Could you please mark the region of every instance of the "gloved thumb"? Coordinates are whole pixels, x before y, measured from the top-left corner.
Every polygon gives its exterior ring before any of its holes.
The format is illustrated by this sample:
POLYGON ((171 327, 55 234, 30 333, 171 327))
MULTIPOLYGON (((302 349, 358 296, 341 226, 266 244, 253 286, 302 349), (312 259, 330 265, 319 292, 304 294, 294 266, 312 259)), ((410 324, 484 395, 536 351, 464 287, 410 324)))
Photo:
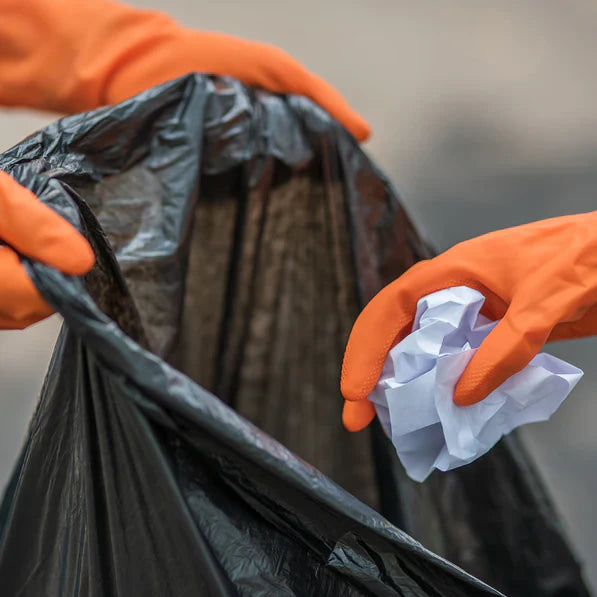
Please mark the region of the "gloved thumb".
POLYGON ((49 207, 43 203, 29 190, 21 186, 7 173, 0 171, 0 239, 22 254, 60 270, 64 273, 74 275, 82 275, 88 272, 93 266, 95 259, 93 251, 86 239, 70 224, 49 207))
POLYGON ((351 431, 358 431, 366 427, 375 416, 375 408, 367 399, 380 377, 389 350, 411 330, 418 297, 422 295, 429 276, 425 273, 433 269, 428 261, 417 263, 399 278, 384 288, 368 303, 355 322, 347 344, 342 365, 341 392, 345 400, 342 419, 345 428, 351 431))
POLYGON ((350 400, 345 400, 342 415, 342 421, 344 426, 348 431, 355 432, 359 431, 368 426, 375 416, 376 412, 373 404, 366 398, 359 400, 352 401, 350 400))
POLYGON ((537 306, 526 308, 511 304, 505 315, 482 343, 461 376, 456 386, 453 399, 455 403, 461 406, 472 405, 484 399, 510 377, 524 368, 541 349, 546 342, 553 327, 547 314, 541 312, 537 306))
POLYGON ((364 309, 355 322, 347 344, 342 365, 341 390, 345 399, 351 401, 364 400, 375 386, 380 376, 387 353, 400 337, 406 334, 412 325, 414 306, 410 305, 410 309, 401 307, 404 302, 400 300, 401 289, 397 280, 383 289, 364 309))

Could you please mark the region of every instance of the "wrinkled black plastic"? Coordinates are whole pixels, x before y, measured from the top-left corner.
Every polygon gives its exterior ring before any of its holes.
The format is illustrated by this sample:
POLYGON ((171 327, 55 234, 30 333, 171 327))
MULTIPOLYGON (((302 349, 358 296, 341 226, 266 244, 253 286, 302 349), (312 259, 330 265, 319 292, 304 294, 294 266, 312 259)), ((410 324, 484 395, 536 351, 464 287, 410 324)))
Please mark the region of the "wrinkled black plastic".
MULTIPOLYGON (((191 75, 150 91, 117 106, 62 119, 0 156, 0 166, 86 233, 96 252, 98 264, 82 283, 35 263, 27 263, 34 283, 65 319, 26 444, 0 509, 0 584, 2 595, 95 596, 164 595, 479 595, 499 593, 437 557, 167 363, 173 360, 184 336, 186 277, 197 201, 227 198, 245 207, 234 214, 234 247, 248 242, 239 232, 250 210, 249 189, 266 194, 282 180, 291 186, 300 176, 320 181, 327 195, 338 195, 338 181, 347 224, 332 216, 332 231, 347 233, 354 283, 348 302, 361 303, 427 253, 389 185, 350 138, 320 110, 304 99, 254 94, 232 81, 191 75)), ((544 491, 521 447, 505 441, 474 465, 415 484, 404 477, 389 443, 376 427, 371 448, 377 482, 368 498, 394 523, 510 595, 586 595, 586 590, 544 491), (485 487, 500 487, 500 493, 484 494, 485 487)), ((218 394, 234 406, 240 393, 237 369, 225 375, 231 343, 222 341, 215 358, 218 394)), ((360 478, 351 472, 362 456, 342 431, 329 429, 338 435, 339 466, 327 471, 347 487, 360 478)), ((227 314, 233 309, 239 287, 233 250, 227 279, 236 281, 226 292, 227 314)), ((318 398, 341 405, 336 395, 318 398)), ((285 407, 281 389, 278 408, 285 407)), ((223 325, 220 337, 231 334, 223 325)))

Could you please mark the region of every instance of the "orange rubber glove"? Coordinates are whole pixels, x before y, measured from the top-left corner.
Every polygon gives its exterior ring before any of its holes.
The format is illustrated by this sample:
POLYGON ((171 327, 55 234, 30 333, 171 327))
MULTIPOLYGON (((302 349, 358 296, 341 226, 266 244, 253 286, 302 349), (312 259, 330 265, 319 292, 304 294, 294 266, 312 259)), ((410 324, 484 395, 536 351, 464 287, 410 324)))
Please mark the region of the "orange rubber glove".
POLYGON ((7 244, 0 245, 0 329, 21 329, 51 315, 54 311, 43 299, 31 281, 15 250, 26 256, 56 268, 67 274, 81 275, 90 270, 94 263, 94 254, 86 239, 72 226, 49 207, 39 201, 33 193, 21 186, 5 172, 0 171, 0 239, 7 244))
POLYGON ((481 345, 462 375, 455 389, 454 400, 458 405, 469 405, 480 401, 512 375, 525 367, 547 341, 575 338, 597 334, 597 212, 555 218, 491 233, 459 244, 434 259, 419 262, 374 297, 359 316, 350 335, 343 362, 341 389, 345 399, 343 421, 348 430, 357 431, 368 425, 375 415, 374 407, 366 398, 377 383, 389 350, 411 332, 417 301, 427 294, 449 287, 464 285, 479 291, 487 298, 481 313, 494 320, 502 319, 481 345))
POLYGON ((287 93, 307 96, 326 110, 341 123, 359 140, 364 141, 371 133, 367 123, 350 107, 337 90, 310 72, 284 52, 270 45, 248 41, 217 33, 199 32, 182 27, 160 12, 138 10, 111 0, 0 0, 0 104, 32 107, 66 113, 78 112, 121 101, 152 86, 191 72, 200 72, 234 77, 248 85, 260 87, 275 93, 287 93))

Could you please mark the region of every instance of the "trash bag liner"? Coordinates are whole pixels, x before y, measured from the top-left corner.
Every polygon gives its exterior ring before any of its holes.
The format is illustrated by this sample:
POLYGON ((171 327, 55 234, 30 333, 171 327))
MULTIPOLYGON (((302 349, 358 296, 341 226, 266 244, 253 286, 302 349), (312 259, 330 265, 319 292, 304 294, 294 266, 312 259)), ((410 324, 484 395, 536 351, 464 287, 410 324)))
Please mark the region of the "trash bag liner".
POLYGON ((514 435, 475 463, 416 485, 405 476, 390 444, 377 424, 357 435, 341 428, 338 379, 343 347, 358 310, 385 284, 430 253, 406 215, 393 188, 348 134, 320 109, 301 97, 280 97, 248 89, 230 79, 191 75, 152 89, 121 104, 59 120, 0 156, 0 166, 82 230, 94 247, 98 263, 84 280, 66 277, 38 263, 25 262, 36 286, 65 319, 27 440, 0 508, 0 583, 3 595, 498 595, 468 572, 509 595, 587 595, 579 570, 537 473, 514 435), (466 573, 421 546, 405 532, 464 569, 466 573))

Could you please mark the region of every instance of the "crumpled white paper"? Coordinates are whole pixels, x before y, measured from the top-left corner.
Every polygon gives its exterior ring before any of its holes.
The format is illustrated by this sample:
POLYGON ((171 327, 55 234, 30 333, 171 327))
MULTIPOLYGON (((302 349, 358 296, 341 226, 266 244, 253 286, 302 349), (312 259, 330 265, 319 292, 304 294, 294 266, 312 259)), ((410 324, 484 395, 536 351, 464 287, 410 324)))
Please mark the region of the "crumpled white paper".
POLYGON ((481 402, 467 407, 459 407, 451 400, 456 383, 482 341, 497 324, 479 314, 485 299, 481 293, 464 286, 437 291, 421 299, 418 303, 413 332, 391 350, 386 360, 381 378, 369 398, 374 403, 380 422, 393 443, 409 477, 417 481, 424 481, 434 468, 445 471, 470 463, 484 454, 504 435, 523 424, 548 419, 557 409, 583 375, 581 370, 562 360, 545 353, 538 354, 526 368, 511 377, 481 402))

